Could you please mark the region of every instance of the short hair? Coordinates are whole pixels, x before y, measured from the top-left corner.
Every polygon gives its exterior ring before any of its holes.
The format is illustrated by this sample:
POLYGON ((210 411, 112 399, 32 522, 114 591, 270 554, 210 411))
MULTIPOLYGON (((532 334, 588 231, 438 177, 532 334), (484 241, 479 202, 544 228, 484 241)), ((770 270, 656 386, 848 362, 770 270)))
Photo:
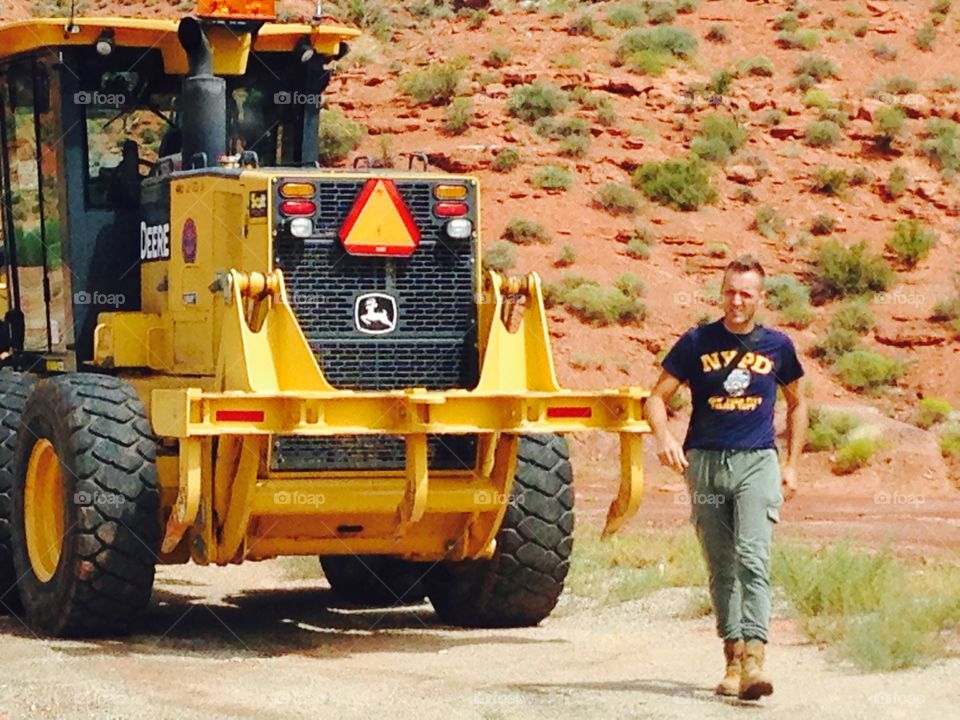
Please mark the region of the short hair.
POLYGON ((765 271, 757 258, 749 254, 744 254, 731 261, 725 268, 725 274, 732 272, 738 273, 755 272, 760 276, 762 280, 765 279, 765 271))

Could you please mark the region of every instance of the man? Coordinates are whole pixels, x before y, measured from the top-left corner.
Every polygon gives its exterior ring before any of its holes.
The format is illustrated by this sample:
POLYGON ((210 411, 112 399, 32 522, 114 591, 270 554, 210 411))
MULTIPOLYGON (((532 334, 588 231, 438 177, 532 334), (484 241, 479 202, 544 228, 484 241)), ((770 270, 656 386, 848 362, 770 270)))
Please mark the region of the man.
POLYGON ((772 684, 762 670, 771 609, 770 552, 774 523, 779 521, 779 506, 796 491, 797 464, 804 444, 808 412, 798 384, 803 371, 790 338, 776 330, 755 324, 755 316, 763 301, 765 274, 757 259, 744 255, 727 265, 722 284, 723 319, 686 331, 663 360, 663 371, 647 402, 647 415, 657 441, 660 462, 685 473, 692 503, 692 516, 709 570, 711 595, 719 634, 723 640, 727 672, 715 692, 752 700, 773 693, 772 684), (689 385, 692 397, 692 418, 682 447, 668 430, 665 403, 683 382, 689 385), (774 409, 779 385, 787 404, 788 450, 780 468, 775 442, 774 409))

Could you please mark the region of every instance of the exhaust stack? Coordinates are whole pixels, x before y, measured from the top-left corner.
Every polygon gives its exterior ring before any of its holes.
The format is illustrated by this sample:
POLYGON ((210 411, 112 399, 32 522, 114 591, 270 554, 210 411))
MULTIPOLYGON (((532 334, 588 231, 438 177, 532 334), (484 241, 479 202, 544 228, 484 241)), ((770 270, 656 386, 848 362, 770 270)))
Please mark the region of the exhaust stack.
POLYGON ((227 137, 226 122, 226 80, 213 75, 213 58, 210 44, 199 21, 191 16, 180 21, 178 29, 178 38, 189 60, 189 75, 183 79, 181 104, 183 143, 182 147, 183 169, 192 169, 216 165, 220 156, 226 152, 227 137))

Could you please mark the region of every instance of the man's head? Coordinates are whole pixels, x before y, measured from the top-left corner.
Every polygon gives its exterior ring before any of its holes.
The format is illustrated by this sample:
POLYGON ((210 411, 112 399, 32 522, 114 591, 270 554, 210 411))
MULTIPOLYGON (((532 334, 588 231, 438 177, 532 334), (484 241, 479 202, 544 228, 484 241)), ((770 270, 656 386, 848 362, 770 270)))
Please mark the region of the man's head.
POLYGON ((748 332, 752 329, 755 314, 762 304, 764 291, 765 273, 758 260, 750 255, 742 255, 729 263, 725 271, 721 290, 725 324, 732 332, 748 332))

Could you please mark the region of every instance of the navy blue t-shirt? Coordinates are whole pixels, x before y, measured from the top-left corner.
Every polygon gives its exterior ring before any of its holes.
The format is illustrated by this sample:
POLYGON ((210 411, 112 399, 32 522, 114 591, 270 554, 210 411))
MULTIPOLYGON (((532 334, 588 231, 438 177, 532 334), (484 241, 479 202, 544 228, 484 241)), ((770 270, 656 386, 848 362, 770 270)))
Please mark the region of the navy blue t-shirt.
POLYGON ((804 373, 792 342, 784 333, 759 325, 748 335, 738 335, 728 331, 721 320, 690 329, 677 342, 661 363, 666 371, 690 387, 692 399, 692 414, 683 449, 758 449, 775 448, 774 413, 777 385, 787 385, 802 377, 804 373), (748 349, 734 368, 730 368, 742 348, 748 349))

